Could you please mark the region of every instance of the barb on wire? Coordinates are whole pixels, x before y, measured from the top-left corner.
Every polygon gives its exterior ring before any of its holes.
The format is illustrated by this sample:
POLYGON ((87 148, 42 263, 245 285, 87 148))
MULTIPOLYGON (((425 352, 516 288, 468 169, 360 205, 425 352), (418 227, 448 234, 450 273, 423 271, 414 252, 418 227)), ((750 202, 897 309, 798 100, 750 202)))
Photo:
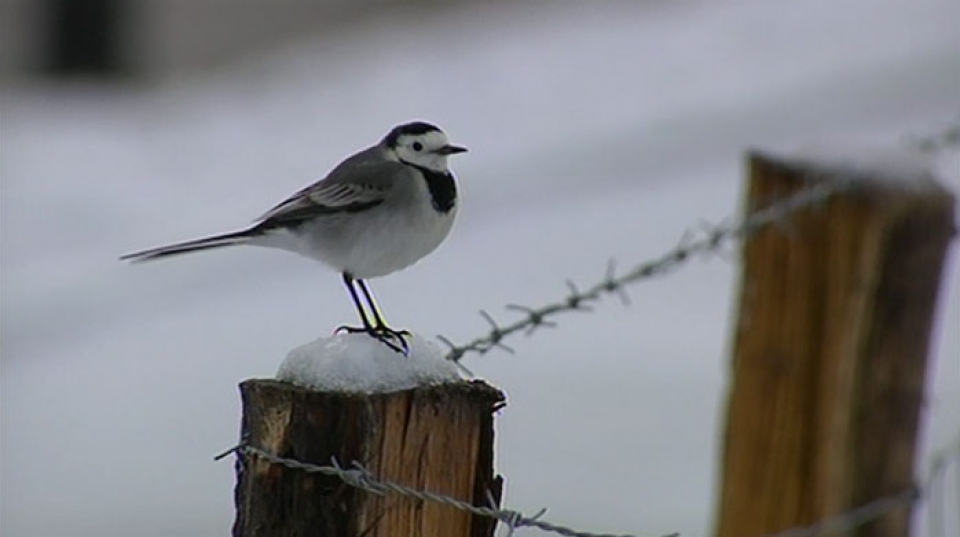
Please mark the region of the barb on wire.
POLYGON ((218 454, 213 457, 214 461, 219 461, 228 456, 237 452, 243 445, 242 443, 234 446, 218 454))
MULTIPOLYGON (((488 493, 488 506, 476 506, 468 502, 445 495, 413 488, 387 480, 378 480, 368 469, 354 461, 351 468, 343 468, 335 458, 331 458, 331 464, 326 466, 311 464, 292 459, 277 456, 248 444, 241 444, 224 453, 235 453, 239 456, 253 456, 274 464, 309 473, 317 473, 338 478, 348 485, 380 495, 391 493, 423 501, 442 504, 477 515, 495 519, 503 523, 512 531, 517 528, 532 527, 567 537, 637 537, 632 535, 583 532, 567 527, 551 523, 541 519, 547 509, 542 509, 532 516, 527 516, 517 511, 497 508, 492 496, 488 493)), ((676 532, 662 537, 680 537, 676 532)))
POLYGON ((582 290, 570 280, 566 281, 567 295, 559 301, 538 307, 512 305, 507 307, 524 315, 510 324, 501 325, 486 311, 479 312, 491 327, 487 333, 459 346, 444 336, 436 336, 448 349, 446 359, 459 363, 467 353, 485 354, 495 348, 501 348, 513 354, 513 349, 502 342, 505 338, 519 332, 529 335, 543 327, 554 327, 557 323, 552 320, 557 314, 573 311, 592 311, 591 304, 608 295, 616 295, 625 306, 631 302, 624 288, 629 284, 666 273, 677 268, 695 256, 724 255, 727 244, 737 239, 749 236, 770 225, 786 222, 789 216, 802 209, 816 206, 823 203, 835 195, 853 188, 856 183, 851 181, 833 181, 818 183, 754 212, 738 224, 725 221, 713 226, 701 222, 697 230, 687 230, 673 249, 652 260, 642 263, 623 273, 618 272, 615 260, 608 262, 605 274, 599 283, 582 290))
POLYGON ((542 314, 530 307, 516 304, 508 304, 505 309, 517 311, 527 314, 529 316, 531 323, 527 330, 527 334, 531 333, 538 328, 543 327, 550 327, 552 328, 557 326, 556 322, 544 319, 542 314))

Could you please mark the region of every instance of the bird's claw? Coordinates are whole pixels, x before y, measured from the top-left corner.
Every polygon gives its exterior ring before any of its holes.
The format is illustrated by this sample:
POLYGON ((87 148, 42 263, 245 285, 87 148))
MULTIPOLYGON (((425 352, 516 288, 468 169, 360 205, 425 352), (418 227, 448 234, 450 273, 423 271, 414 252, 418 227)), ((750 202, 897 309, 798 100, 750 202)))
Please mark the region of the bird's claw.
POLYGON ((343 333, 347 333, 351 334, 356 333, 371 333, 374 329, 371 327, 354 326, 344 325, 339 325, 334 331, 335 334, 343 333))
POLYGON ((407 330, 395 330, 383 325, 375 327, 370 327, 342 325, 336 328, 335 333, 365 333, 376 339, 391 349, 405 356, 409 356, 410 349, 406 338, 413 335, 407 330))
POLYGON ((383 344, 406 357, 408 357, 410 352, 409 345, 404 336, 409 334, 403 334, 403 331, 394 331, 390 330, 385 332, 381 331, 376 332, 371 335, 383 343, 383 344), (400 344, 394 343, 394 337, 399 343, 400 344))

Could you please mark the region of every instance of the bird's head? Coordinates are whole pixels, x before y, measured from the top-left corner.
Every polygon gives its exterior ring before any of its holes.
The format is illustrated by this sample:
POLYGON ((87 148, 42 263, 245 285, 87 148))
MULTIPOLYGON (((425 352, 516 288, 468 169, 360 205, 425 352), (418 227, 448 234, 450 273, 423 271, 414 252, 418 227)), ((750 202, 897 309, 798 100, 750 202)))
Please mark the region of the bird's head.
POLYGON ((381 142, 389 157, 393 157, 401 162, 439 172, 448 172, 448 159, 450 155, 467 151, 468 149, 450 144, 445 133, 435 126, 424 122, 412 122, 394 127, 381 142))

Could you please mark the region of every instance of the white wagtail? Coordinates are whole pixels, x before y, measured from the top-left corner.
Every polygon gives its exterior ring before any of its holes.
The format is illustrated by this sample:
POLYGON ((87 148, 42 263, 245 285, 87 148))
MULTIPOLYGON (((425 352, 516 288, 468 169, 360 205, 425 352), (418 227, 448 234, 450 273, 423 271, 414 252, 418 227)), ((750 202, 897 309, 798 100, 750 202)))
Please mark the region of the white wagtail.
POLYGON ((366 332, 398 352, 408 353, 407 331, 390 329, 386 324, 364 279, 386 275, 409 266, 436 249, 449 233, 457 208, 457 193, 454 177, 448 168, 448 156, 467 150, 450 144, 446 135, 436 126, 422 122, 413 122, 395 127, 376 145, 356 153, 339 164, 324 178, 301 190, 268 211, 248 229, 123 255, 122 260, 143 261, 214 248, 244 244, 284 249, 315 259, 339 271, 359 313, 362 327, 340 326, 337 331, 366 332), (370 320, 357 292, 358 286, 372 315, 370 320))

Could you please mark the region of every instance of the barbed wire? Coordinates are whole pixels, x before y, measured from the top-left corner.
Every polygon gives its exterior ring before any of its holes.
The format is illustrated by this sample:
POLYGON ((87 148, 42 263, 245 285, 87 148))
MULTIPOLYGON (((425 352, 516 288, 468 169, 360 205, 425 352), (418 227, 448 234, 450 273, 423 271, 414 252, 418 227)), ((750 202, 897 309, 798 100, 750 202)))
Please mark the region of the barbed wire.
POLYGON ((517 304, 508 304, 507 309, 522 313, 522 317, 508 325, 501 325, 485 309, 479 312, 490 327, 487 333, 459 346, 445 336, 437 335, 438 339, 448 347, 446 359, 459 363, 465 354, 473 352, 483 355, 497 347, 513 354, 513 349, 503 343, 503 338, 522 331, 528 335, 541 328, 557 326, 552 318, 561 313, 576 311, 591 311, 591 304, 600 300, 607 295, 616 295, 626 304, 630 303, 625 288, 629 284, 668 273, 682 265, 693 257, 722 253, 730 242, 753 234, 770 225, 778 224, 785 225, 789 217, 800 210, 820 205, 836 195, 850 190, 858 184, 854 181, 819 182, 754 212, 739 223, 722 222, 715 225, 705 223, 694 230, 687 230, 673 249, 652 260, 644 262, 618 276, 615 261, 609 261, 603 280, 582 291, 572 280, 567 280, 568 294, 560 300, 535 308, 517 304))
MULTIPOLYGON (((944 448, 931 454, 928 474, 924 488, 924 492, 928 499, 927 512, 928 534, 934 537, 942 537, 946 535, 944 531, 945 521, 945 501, 946 495, 945 484, 947 471, 950 465, 954 464, 957 477, 957 493, 960 494, 960 433, 958 433, 952 443, 952 448, 944 448)), ((957 510, 958 525, 960 529, 960 510, 957 510)))
POLYGON ((894 510, 909 507, 921 497, 920 489, 915 486, 911 486, 896 494, 879 498, 856 508, 835 516, 824 519, 808 526, 797 527, 765 535, 764 537, 817 537, 829 531, 840 533, 855 529, 867 523, 877 519, 894 510))
MULTIPOLYGON (((829 517, 810 525, 791 528, 766 535, 763 537, 817 537, 828 532, 843 534, 880 518, 894 511, 910 507, 923 498, 931 499, 937 496, 930 491, 945 478, 947 468, 953 463, 960 463, 960 435, 956 441, 933 454, 929 470, 921 483, 909 486, 897 493, 879 498, 835 516, 829 517)), ((939 518, 941 513, 933 513, 933 505, 930 504, 929 523, 935 528, 930 531, 931 535, 943 535, 939 518)))
MULTIPOLYGON (((484 354, 497 348, 512 354, 514 350, 502 341, 507 337, 520 332, 529 335, 541 328, 558 326, 552 319, 560 313, 577 311, 592 312, 591 303, 601 300, 605 295, 616 294, 626 305, 630 302, 625 287, 638 281, 665 274, 679 267, 694 257, 715 254, 722 255, 729 243, 749 236, 770 225, 786 226, 788 218, 799 210, 820 205, 836 195, 849 191, 857 185, 856 181, 835 181, 816 183, 781 200, 758 210, 737 223, 724 222, 714 225, 705 223, 684 232, 674 248, 658 257, 635 266, 622 275, 617 275, 615 261, 608 261, 605 278, 582 292, 572 280, 565 281, 569 293, 559 301, 535 307, 509 303, 505 309, 524 314, 511 324, 501 325, 487 310, 480 310, 480 314, 490 327, 486 333, 466 343, 459 345, 443 335, 435 336, 449 349, 445 357, 463 367, 460 362, 464 355, 470 353, 484 354)), ((960 119, 938 131, 922 136, 904 137, 904 144, 921 152, 929 154, 960 146, 960 119)))
MULTIPOLYGON (((378 479, 364 465, 354 461, 350 468, 344 468, 334 456, 330 465, 319 465, 277 456, 247 443, 242 443, 214 457, 219 460, 234 452, 238 458, 253 456, 274 464, 300 471, 336 477, 348 485, 377 495, 394 494, 423 501, 437 503, 480 516, 496 519, 508 529, 507 537, 512 537, 516 529, 531 527, 567 537, 638 537, 631 534, 596 533, 577 530, 543 520, 545 507, 530 517, 518 511, 497 508, 497 502, 488 491, 488 506, 476 506, 469 502, 443 494, 418 489, 391 481, 378 479)), ((898 493, 876 499, 835 516, 829 517, 807 526, 800 526, 764 535, 763 537, 817 537, 827 532, 844 532, 853 530, 897 510, 907 508, 925 498, 933 497, 931 490, 944 479, 949 465, 956 464, 960 469, 960 434, 957 441, 933 454, 929 470, 921 483, 909 486, 898 493)), ((934 513, 931 505, 930 522, 932 535, 942 535, 942 524, 935 518, 943 513, 934 513)), ((662 537, 679 537, 679 533, 671 533, 662 537)))
MULTIPOLYGON (((330 465, 318 465, 277 456, 246 443, 242 443, 237 446, 216 456, 216 461, 234 452, 239 457, 254 456, 273 464, 281 465, 290 469, 336 477, 348 485, 378 495, 390 493, 423 501, 438 503, 480 516, 496 519, 509 528, 510 534, 517 528, 532 527, 567 537, 638 537, 634 535, 584 532, 549 522, 541 519, 547 509, 542 509, 532 516, 527 516, 517 511, 497 508, 497 501, 488 493, 488 506, 480 506, 446 495, 414 488, 388 480, 377 479, 369 470, 355 460, 350 468, 345 468, 332 456, 330 465)), ((662 537, 680 537, 677 532, 662 537)))

